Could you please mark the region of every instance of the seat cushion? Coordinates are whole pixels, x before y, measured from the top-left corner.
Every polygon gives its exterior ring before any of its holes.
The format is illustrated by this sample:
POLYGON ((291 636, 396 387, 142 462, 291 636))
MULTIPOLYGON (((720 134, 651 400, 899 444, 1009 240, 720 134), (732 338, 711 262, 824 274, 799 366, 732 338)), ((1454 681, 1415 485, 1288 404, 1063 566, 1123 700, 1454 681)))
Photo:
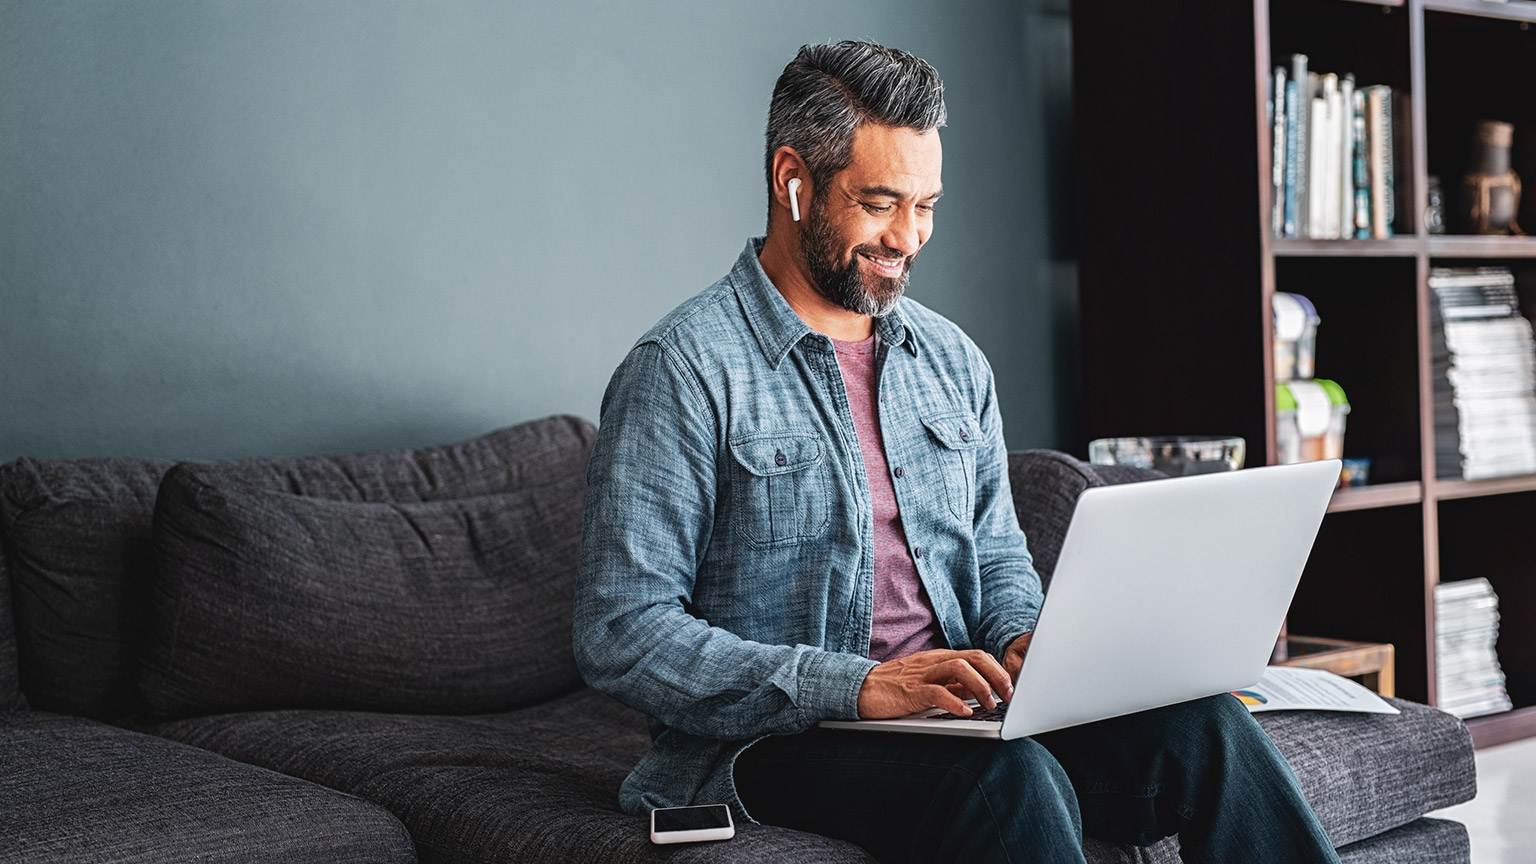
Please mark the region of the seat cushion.
POLYGON ((1408 823, 1428 812, 1470 800, 1477 791, 1472 741, 1466 726, 1456 717, 1418 703, 1389 699, 1402 713, 1394 715, 1301 711, 1264 712, 1254 715, 1292 767, 1307 798, 1335 845, 1341 847, 1408 823))
POLYGON ((115 718, 132 710, 136 684, 137 650, 147 612, 147 594, 154 565, 151 538, 151 516, 157 486, 172 462, 134 459, 39 460, 24 458, 0 466, 0 526, 12 587, 20 686, 32 708, 101 719, 115 718))
MULTIPOLYGON (((1338 849, 1342 864, 1470 864, 1469 838, 1465 826, 1458 822, 1427 818, 1419 819, 1368 839, 1349 844, 1338 849)), ((1168 838, 1145 848, 1111 845, 1086 837, 1084 845, 1085 858, 1091 864, 1180 864, 1177 838, 1168 838)))
POLYGON ((359 798, 173 742, 75 717, 27 712, 0 715, 0 749, 4 765, 0 799, 0 862, 154 862, 254 862, 336 864, 415 861, 413 846, 403 826, 383 808, 359 798))
POLYGON ((1339 849, 1341 864, 1468 864, 1471 860, 1470 841, 1466 827, 1461 823, 1444 819, 1419 818, 1413 822, 1377 836, 1349 844, 1339 849))
POLYGON ((590 439, 581 427, 541 425, 508 455, 529 466, 516 477, 460 495, 429 500, 354 500, 353 488, 278 482, 224 465, 177 465, 161 483, 153 524, 158 567, 140 693, 146 710, 168 716, 284 708, 323 708, 430 713, 480 713, 533 703, 582 687, 571 646, 572 605, 590 439))
POLYGON ((371 714, 323 711, 288 711, 233 714, 178 720, 149 727, 158 734, 358 795, 387 807, 409 827, 422 862, 561 861, 870 861, 859 847, 815 835, 762 825, 739 825, 733 841, 665 850, 650 843, 646 821, 617 810, 618 786, 650 743, 643 716, 594 691, 584 689, 541 706, 500 714, 455 717, 371 714))
POLYGON ((11 611, 11 591, 3 542, 0 542, 0 713, 26 708, 26 704, 19 691, 15 636, 11 611))

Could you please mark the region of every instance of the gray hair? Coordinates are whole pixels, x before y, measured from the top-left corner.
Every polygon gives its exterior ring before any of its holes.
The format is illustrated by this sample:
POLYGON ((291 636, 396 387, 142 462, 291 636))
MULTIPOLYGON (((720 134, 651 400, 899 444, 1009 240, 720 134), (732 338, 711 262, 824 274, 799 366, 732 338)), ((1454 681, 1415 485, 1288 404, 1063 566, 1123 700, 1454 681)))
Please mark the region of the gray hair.
POLYGON ((947 118, 942 83, 932 65, 909 53, 870 42, 844 41, 835 44, 804 45, 778 78, 773 93, 766 132, 765 170, 771 191, 773 156, 780 147, 790 146, 804 159, 819 198, 831 177, 849 165, 854 131, 867 122, 925 132, 944 126, 947 118))

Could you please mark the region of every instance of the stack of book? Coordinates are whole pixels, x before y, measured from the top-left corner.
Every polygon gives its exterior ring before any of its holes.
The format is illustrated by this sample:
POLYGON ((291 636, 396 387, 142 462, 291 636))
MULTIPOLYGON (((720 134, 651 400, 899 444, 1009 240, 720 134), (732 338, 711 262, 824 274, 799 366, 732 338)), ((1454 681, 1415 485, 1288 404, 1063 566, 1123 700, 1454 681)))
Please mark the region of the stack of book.
POLYGON ((1290 69, 1276 67, 1270 104, 1273 162, 1273 236, 1323 239, 1386 238, 1392 236, 1395 210, 1393 135, 1393 90, 1384 84, 1357 88, 1353 75, 1310 72, 1307 55, 1292 55, 1290 69))
POLYGON ((1495 649, 1498 633, 1498 599, 1489 582, 1484 577, 1470 580, 1439 584, 1435 588, 1435 604, 1437 707, 1463 718, 1510 710, 1512 705, 1505 686, 1505 676, 1500 667, 1495 649))
POLYGON ((1432 352, 1438 476, 1475 479, 1536 472, 1536 346, 1530 322, 1521 315, 1513 273, 1506 267, 1432 268, 1429 283, 1432 293, 1432 352))

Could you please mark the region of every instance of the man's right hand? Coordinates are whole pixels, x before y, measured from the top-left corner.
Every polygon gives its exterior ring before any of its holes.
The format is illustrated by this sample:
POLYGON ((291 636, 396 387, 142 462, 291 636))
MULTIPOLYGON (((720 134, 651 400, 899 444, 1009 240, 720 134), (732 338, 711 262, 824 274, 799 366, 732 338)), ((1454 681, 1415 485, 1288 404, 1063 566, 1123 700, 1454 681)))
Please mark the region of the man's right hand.
POLYGON ((987 709, 996 706, 994 691, 1005 700, 1012 698, 1011 678, 997 660, 985 651, 937 649, 919 652, 875 666, 866 676, 857 699, 858 712, 861 719, 893 719, 936 706, 958 716, 970 716, 972 709, 964 700, 974 699, 987 709))

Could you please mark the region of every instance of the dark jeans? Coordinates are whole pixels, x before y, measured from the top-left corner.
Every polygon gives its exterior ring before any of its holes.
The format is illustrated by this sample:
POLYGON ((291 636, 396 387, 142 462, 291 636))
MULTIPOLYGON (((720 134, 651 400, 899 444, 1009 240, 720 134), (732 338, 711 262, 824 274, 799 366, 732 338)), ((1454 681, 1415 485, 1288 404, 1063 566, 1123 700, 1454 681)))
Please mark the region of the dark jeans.
POLYGON ((1288 764, 1244 707, 1228 694, 1010 741, 930 735, 816 729, 757 742, 739 758, 733 775, 744 806, 758 821, 850 840, 884 861, 946 861, 1083 862, 1082 834, 1115 843, 1146 845, 1178 832, 1186 862, 1337 862, 1339 858, 1306 801, 1288 764))

